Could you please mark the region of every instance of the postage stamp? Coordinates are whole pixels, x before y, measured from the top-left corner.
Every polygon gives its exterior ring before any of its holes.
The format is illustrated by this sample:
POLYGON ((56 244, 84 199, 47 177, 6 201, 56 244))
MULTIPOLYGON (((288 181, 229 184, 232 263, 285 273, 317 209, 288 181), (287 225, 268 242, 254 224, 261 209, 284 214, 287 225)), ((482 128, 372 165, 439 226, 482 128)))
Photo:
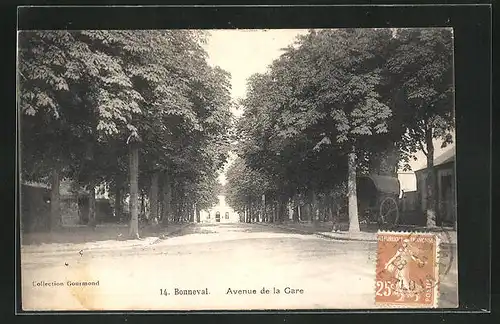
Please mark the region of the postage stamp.
POLYGON ((375 304, 382 306, 413 308, 434 308, 438 306, 439 292, 439 238, 435 233, 399 232, 378 232, 375 295, 375 304))

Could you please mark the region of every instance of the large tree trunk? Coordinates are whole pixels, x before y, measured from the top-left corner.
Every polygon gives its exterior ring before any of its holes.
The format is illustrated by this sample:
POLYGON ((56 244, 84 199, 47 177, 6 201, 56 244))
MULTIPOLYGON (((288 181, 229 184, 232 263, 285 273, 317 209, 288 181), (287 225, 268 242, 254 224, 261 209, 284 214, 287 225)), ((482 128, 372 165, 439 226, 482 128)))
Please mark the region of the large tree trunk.
POLYGON ((197 203, 195 203, 194 206, 194 211, 196 219, 196 222, 199 223, 200 223, 201 219, 200 211, 197 205, 197 203))
POLYGON ((274 223, 276 219, 276 207, 274 199, 272 202, 271 200, 271 206, 270 204, 271 210, 271 220, 270 218, 271 223, 274 223))
POLYGON ((266 222, 268 223, 272 223, 273 219, 273 212, 272 205, 272 201, 269 200, 269 197, 266 197, 266 207, 265 205, 266 211, 266 222))
POLYGON ((129 148, 129 165, 130 187, 130 212, 131 216, 129 228, 129 236, 132 238, 139 239, 138 216, 138 188, 139 156, 139 151, 137 145, 131 144, 129 148))
POLYGON ((279 219, 278 203, 275 199, 273 202, 273 223, 276 223, 279 219))
POLYGON ((283 217, 281 202, 281 198, 278 196, 276 203, 276 211, 277 216, 276 218, 278 223, 282 223, 283 217))
POLYGON ((184 216, 184 204, 182 200, 177 204, 177 212, 175 216, 175 221, 176 223, 180 223, 182 220, 184 216))
POLYGON ((168 172, 164 172, 163 187, 163 196, 162 217, 162 221, 163 225, 168 225, 169 217, 171 217, 171 202, 172 196, 171 183, 170 178, 168 172))
POLYGON ((308 222, 312 222, 313 218, 313 213, 311 192, 312 191, 308 190, 307 191, 305 194, 304 208, 303 209, 305 218, 304 219, 308 222))
POLYGON ((294 206, 293 212, 292 216, 293 214, 293 222, 299 222, 299 213, 300 205, 296 204, 298 205, 294 206))
POLYGON ((427 172, 428 172, 426 180, 427 201, 426 206, 426 223, 427 227, 436 227, 437 219, 437 201, 436 197, 437 187, 437 181, 436 172, 434 168, 434 150, 432 128, 428 127, 426 130, 425 138, 427 151, 426 158, 427 156, 427 172))
POLYGON ((97 222, 96 221, 96 204, 95 185, 91 183, 89 190, 89 196, 88 203, 89 201, 88 218, 88 225, 91 227, 95 227, 97 222))
POLYGON ((349 224, 349 232, 353 233, 356 232, 360 232, 360 228, 358 214, 357 196, 356 179, 356 149, 353 144, 351 151, 348 156, 348 202, 349 224))
POLYGON ((311 215, 312 221, 313 223, 318 221, 319 219, 319 206, 318 201, 317 194, 315 190, 313 190, 312 193, 312 199, 311 203, 312 211, 311 215))
POLYGON ((175 215, 173 215, 173 222, 175 223, 179 223, 180 221, 181 216, 182 212, 182 202, 178 195, 176 193, 176 197, 178 197, 173 201, 176 201, 174 205, 176 206, 172 209, 175 210, 175 215))
POLYGON ((325 197, 324 196, 322 200, 321 198, 321 205, 322 221, 325 222, 329 220, 330 220, 329 208, 327 198, 325 197))
POLYGON ((122 186, 117 183, 115 184, 114 201, 115 215, 115 219, 118 220, 122 217, 122 202, 121 187, 122 186))
POLYGON ((189 222, 193 223, 194 221, 195 223, 195 218, 196 208, 194 203, 192 204, 190 204, 189 213, 189 222))
POLYGON ((266 213, 266 197, 264 193, 261 197, 261 202, 262 218, 262 222, 266 222, 267 218, 266 213))
POLYGON ((327 202, 327 206, 328 220, 333 222, 334 220, 334 209, 333 211, 334 206, 334 202, 332 197, 330 196, 328 196, 327 202))
POLYGON ((61 218, 60 195, 60 180, 59 169, 55 168, 52 172, 51 181, 51 193, 50 210, 51 212, 49 222, 49 226, 50 230, 54 230, 61 226, 61 218))
POLYGON ((249 215, 250 223, 254 222, 254 214, 252 206, 252 202, 250 198, 249 200, 249 215))
POLYGON ((262 214, 261 202, 260 204, 259 199, 255 199, 254 203, 255 215, 255 222, 260 222, 262 214))
POLYGON ((282 195, 280 195, 279 198, 278 202, 279 218, 279 222, 282 223, 286 220, 286 202, 287 204, 286 198, 282 195))
POLYGON ((158 194, 159 190, 158 186, 159 174, 158 172, 154 172, 151 179, 150 201, 150 218, 153 223, 155 223, 158 219, 158 194))
POLYGON ((293 202, 292 198, 288 198, 287 205, 287 212, 288 210, 287 217, 287 221, 293 220, 294 211, 293 202))
POLYGON ((254 222, 258 222, 259 221, 259 217, 260 209, 259 204, 257 200, 253 199, 252 202, 253 216, 253 220, 254 222))
POLYGON ((309 221, 309 208, 310 208, 307 197, 307 193, 305 196, 304 194, 304 198, 302 206, 301 205, 300 216, 302 221, 307 222, 309 221))
POLYGON ((148 218, 146 212, 146 193, 143 191, 141 191, 140 196, 140 202, 141 202, 139 215, 142 217, 144 217, 146 219, 148 218))
POLYGON ((340 230, 340 205, 337 203, 336 202, 334 206, 332 206, 332 214, 333 212, 332 218, 333 216, 332 223, 332 231, 334 231, 335 232, 340 230))

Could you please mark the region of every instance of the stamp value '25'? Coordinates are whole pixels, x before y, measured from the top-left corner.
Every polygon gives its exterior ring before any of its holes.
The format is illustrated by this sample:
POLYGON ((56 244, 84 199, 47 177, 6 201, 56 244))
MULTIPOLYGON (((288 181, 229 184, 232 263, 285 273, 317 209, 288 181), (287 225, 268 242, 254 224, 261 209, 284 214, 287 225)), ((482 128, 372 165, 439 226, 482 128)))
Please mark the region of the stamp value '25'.
POLYGON ((379 232, 378 237, 375 294, 375 304, 381 306, 415 308, 437 308, 439 293, 439 239, 437 235, 430 233, 384 232, 379 232))

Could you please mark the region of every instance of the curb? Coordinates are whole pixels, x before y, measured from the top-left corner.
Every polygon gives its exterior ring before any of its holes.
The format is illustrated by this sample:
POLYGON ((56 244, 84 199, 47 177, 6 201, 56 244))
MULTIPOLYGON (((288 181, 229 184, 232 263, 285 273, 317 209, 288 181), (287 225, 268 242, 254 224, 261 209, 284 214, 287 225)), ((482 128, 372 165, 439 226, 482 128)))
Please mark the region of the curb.
MULTIPOLYGON (((332 240, 343 241, 350 241, 365 242, 374 243, 378 241, 375 239, 360 238, 348 237, 336 237, 324 234, 325 233, 319 232, 309 231, 295 228, 279 225, 270 225, 272 226, 286 230, 293 231, 298 233, 317 236, 321 238, 324 238, 332 240)), ((265 227, 267 225, 261 224, 265 227)))
MULTIPOLYGON (((262 226, 266 226, 278 228, 302 234, 319 236, 318 237, 332 240, 343 241, 352 241, 363 242, 376 243, 378 239, 374 238, 366 238, 344 237, 338 237, 327 235, 321 232, 308 231, 306 230, 289 227, 282 225, 269 224, 255 223, 251 224, 256 224, 262 226)), ((454 247, 458 244, 456 242, 446 243, 442 242, 441 245, 446 246, 454 247)))
MULTIPOLYGON (((180 232, 186 228, 193 225, 191 223, 180 225, 180 228, 166 234, 164 233, 160 235, 155 239, 148 242, 141 240, 135 244, 118 247, 114 247, 111 249, 107 247, 98 247, 90 248, 86 251, 98 252, 100 251, 111 250, 121 250, 132 249, 140 247, 144 247, 156 244, 163 240, 167 239, 169 236, 174 235, 180 232)), ((62 254, 74 254, 77 249, 59 249, 48 251, 22 251, 22 245, 21 248, 21 253, 27 255, 35 255, 39 254, 40 255, 48 253, 61 255, 62 254)))

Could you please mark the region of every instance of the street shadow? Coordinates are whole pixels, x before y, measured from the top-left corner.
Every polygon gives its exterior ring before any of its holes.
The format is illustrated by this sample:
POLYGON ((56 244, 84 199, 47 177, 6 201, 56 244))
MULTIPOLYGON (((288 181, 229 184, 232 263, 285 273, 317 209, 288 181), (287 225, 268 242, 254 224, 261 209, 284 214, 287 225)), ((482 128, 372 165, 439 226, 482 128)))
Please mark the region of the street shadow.
MULTIPOLYGON (((127 225, 108 224, 94 227, 84 226, 64 227, 53 231, 41 232, 35 232, 21 233, 21 245, 62 244, 79 244, 92 242, 111 241, 125 241, 132 240, 129 235, 129 230, 127 225)), ((139 228, 139 233, 140 239, 145 239, 151 237, 170 237, 184 235, 180 225, 176 224, 165 227, 163 226, 157 226, 147 225, 139 228)))
POLYGON ((215 230, 204 228, 196 228, 190 232, 193 234, 214 234, 219 233, 215 230))
POLYGON ((260 233, 264 232, 273 233, 285 233, 290 231, 272 226, 265 226, 272 224, 264 223, 243 223, 239 222, 237 223, 198 223, 191 227, 190 226, 189 232, 195 234, 216 234, 221 232, 246 233, 260 233), (249 225, 251 226, 244 226, 249 225))
MULTIPOLYGON (((292 229, 308 232, 307 234, 312 234, 320 232, 349 232, 349 222, 339 222, 334 224, 332 221, 318 221, 316 222, 289 222, 277 223, 277 225, 285 226, 292 229)), ((378 224, 368 223, 360 223, 360 231, 367 233, 376 233, 379 229, 383 229, 378 224)))

